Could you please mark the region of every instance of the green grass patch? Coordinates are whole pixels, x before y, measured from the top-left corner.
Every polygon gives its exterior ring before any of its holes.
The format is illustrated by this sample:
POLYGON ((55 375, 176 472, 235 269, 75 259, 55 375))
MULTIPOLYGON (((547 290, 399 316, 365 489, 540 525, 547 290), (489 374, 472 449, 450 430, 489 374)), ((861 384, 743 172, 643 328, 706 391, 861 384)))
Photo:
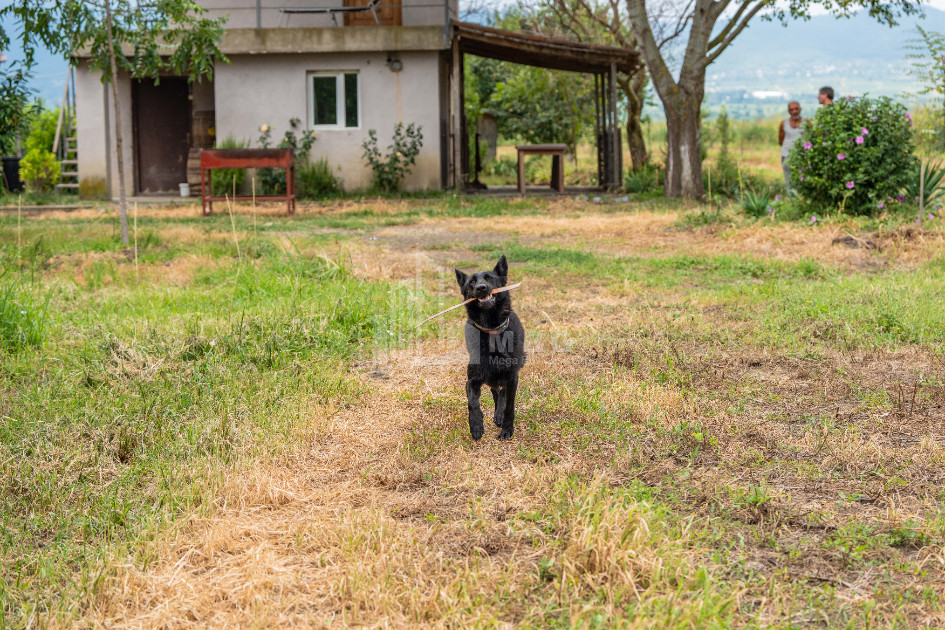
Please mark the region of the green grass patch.
POLYGON ((78 285, 68 276, 29 281, 35 266, 12 267, 12 248, 6 247, 0 286, 0 467, 3 482, 0 492, 0 557, 0 611, 5 624, 21 626, 30 618, 47 620, 96 585, 96 572, 112 549, 138 542, 182 516, 207 507, 227 467, 290 444, 318 404, 344 406, 357 399, 361 385, 345 371, 350 361, 408 341, 419 316, 419 297, 398 284, 363 282, 331 259, 286 254, 273 247, 263 248, 252 263, 234 258, 235 249, 196 244, 192 250, 216 253, 217 264, 199 272, 184 286, 138 280, 131 260, 110 258, 101 263, 119 280, 78 285))

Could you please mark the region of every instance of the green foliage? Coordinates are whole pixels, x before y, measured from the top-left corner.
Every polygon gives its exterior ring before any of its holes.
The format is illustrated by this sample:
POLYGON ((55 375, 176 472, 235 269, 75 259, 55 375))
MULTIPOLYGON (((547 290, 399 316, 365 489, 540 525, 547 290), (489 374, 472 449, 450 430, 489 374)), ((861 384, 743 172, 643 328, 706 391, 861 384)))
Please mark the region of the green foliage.
POLYGON ((36 287, 23 281, 15 269, 13 265, 7 265, 0 272, 0 351, 15 353, 29 346, 37 346, 43 341, 47 318, 47 302, 40 301, 35 294, 36 287))
POLYGON ((373 185, 380 190, 387 192, 392 192, 398 190, 404 177, 410 172, 422 145, 422 138, 421 127, 412 123, 405 128, 403 123, 397 123, 394 130, 393 141, 386 154, 382 154, 378 146, 377 132, 373 129, 368 131, 369 139, 362 143, 363 152, 362 156, 373 171, 373 185))
POLYGON ((27 85, 28 77, 24 70, 14 64, 0 65, 0 155, 11 156, 16 153, 16 137, 25 132, 26 113, 30 95, 32 91, 27 85))
MULTIPOLYGON (((289 129, 285 131, 276 148, 285 148, 292 149, 295 155, 297 167, 307 163, 311 149, 317 137, 317 131, 301 129, 301 120, 293 117, 289 122, 289 129)), ((259 194, 267 195, 284 193, 287 187, 285 169, 262 168, 257 171, 259 194)), ((272 142, 271 137, 273 127, 268 124, 262 124, 259 129, 261 133, 258 140, 261 148, 269 148, 272 142)))
POLYGON ((925 209, 930 207, 945 195, 945 170, 938 161, 930 161, 925 163, 924 175, 925 179, 924 186, 921 181, 922 171, 920 164, 915 165, 909 181, 905 188, 906 199, 918 203, 920 196, 920 190, 923 194, 923 205, 925 209))
POLYGON ((34 114, 30 118, 28 136, 24 144, 25 151, 38 150, 52 152, 60 112, 58 108, 53 110, 45 109, 43 102, 39 101, 30 107, 34 114))
MULTIPOLYGON (((187 76, 192 80, 213 76, 214 61, 228 61, 218 48, 225 18, 208 19, 201 16, 206 11, 190 0, 153 0, 144 4, 133 0, 110 0, 111 29, 106 28, 107 23, 104 3, 61 0, 38 3, 27 0, 15 0, 0 9, 0 20, 15 24, 26 59, 26 68, 32 67, 36 48, 46 48, 51 52, 66 56, 76 49, 90 50, 90 68, 101 73, 107 83, 112 80, 111 61, 115 62, 119 72, 125 71, 135 78, 151 77, 157 80, 163 71, 187 76), (132 55, 110 55, 113 50, 123 48, 134 50, 132 55), (109 45, 109 35, 115 47, 109 45)), ((6 49, 9 38, 0 27, 0 49, 6 49)))
POLYGON ((761 218, 772 212, 771 197, 770 192, 766 189, 756 193, 756 192, 750 189, 746 189, 741 192, 739 202, 748 217, 757 218, 761 218))
POLYGON ((660 165, 648 163, 638 170, 628 170, 624 179, 624 190, 629 193, 644 193, 657 190, 662 187, 664 178, 664 172, 660 165))
POLYGON ((483 106, 483 110, 498 116, 499 133, 505 137, 521 138, 525 143, 565 143, 571 155, 575 154, 577 143, 587 130, 593 128, 594 110, 592 87, 589 76, 568 72, 556 72, 529 66, 517 66, 513 75, 503 82, 496 84, 495 91, 483 106))
POLYGON ((911 51, 907 57, 913 61, 909 73, 922 86, 918 94, 927 95, 932 94, 936 95, 932 109, 935 114, 932 119, 933 123, 929 130, 932 134, 933 147, 940 150, 945 148, 945 34, 928 30, 916 25, 918 37, 911 39, 905 47, 911 51))
POLYGON ((61 166, 52 152, 37 148, 33 148, 27 152, 20 162, 20 177, 31 192, 41 193, 51 191, 59 181, 61 173, 61 166))
POLYGON ((876 99, 847 97, 838 99, 832 106, 819 108, 814 119, 807 118, 804 123, 804 132, 790 152, 791 179, 798 193, 812 203, 820 204, 826 209, 839 208, 843 211, 855 214, 871 214, 879 210, 879 205, 896 196, 908 183, 915 163, 911 130, 911 119, 904 106, 885 97, 876 99))
POLYGON ((303 199, 319 199, 338 195, 341 191, 340 183, 334 174, 327 160, 323 158, 304 165, 298 169, 296 174, 297 178, 298 198, 303 199))
MULTIPOLYGON (((227 195, 234 196, 234 187, 238 192, 244 183, 246 175, 246 169, 219 169, 211 171, 211 183, 213 195, 227 195)), ((221 149, 240 149, 248 147, 248 142, 229 136, 216 144, 216 148, 221 149)))

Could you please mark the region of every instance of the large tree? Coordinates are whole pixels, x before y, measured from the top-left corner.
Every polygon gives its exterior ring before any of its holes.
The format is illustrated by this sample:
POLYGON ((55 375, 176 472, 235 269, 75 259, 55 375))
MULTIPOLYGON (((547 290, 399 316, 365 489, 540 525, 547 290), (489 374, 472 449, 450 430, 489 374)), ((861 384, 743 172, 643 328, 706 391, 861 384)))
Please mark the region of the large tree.
MULTIPOLYGON (((101 72, 102 80, 112 85, 112 102, 116 141, 122 242, 128 245, 127 202, 125 183, 119 93, 116 79, 122 71, 134 79, 151 78, 157 82, 162 71, 185 76, 191 81, 212 77, 215 61, 225 59, 218 47, 223 30, 223 19, 203 18, 204 10, 192 0, 13 0, 0 10, 0 18, 12 18, 18 29, 27 67, 31 66, 35 49, 41 46, 67 57, 80 50, 88 51, 91 69, 101 72)), ((0 50, 9 44, 8 34, 0 26, 0 50)))
POLYGON ((707 69, 757 15, 786 22, 789 18, 808 18, 812 5, 818 5, 841 17, 848 17, 861 8, 883 24, 894 25, 899 16, 917 13, 920 9, 919 0, 789 0, 783 3, 772 0, 678 0, 655 1, 648 4, 647 0, 627 0, 628 19, 638 41, 654 87, 663 104, 667 123, 667 154, 665 192, 667 196, 698 198, 704 195, 700 149, 701 105, 705 90, 705 78, 707 69), (666 25, 665 17, 670 13, 676 14, 676 23, 686 23, 689 28, 688 40, 678 76, 674 77, 660 44, 660 33, 666 25))
MULTIPOLYGON (((524 15, 531 15, 533 29, 545 33, 565 36, 585 42, 615 46, 639 52, 639 43, 626 18, 626 10, 623 4, 626 0, 541 0, 537 6, 520 0, 519 5, 524 15)), ((642 66, 631 75, 620 71, 617 76, 618 86, 627 99, 626 116, 626 134, 633 170, 639 170, 648 161, 642 125, 642 113, 645 102, 645 92, 648 82, 646 68, 642 66)), ((661 43, 668 37, 661 33, 660 38, 661 43)))

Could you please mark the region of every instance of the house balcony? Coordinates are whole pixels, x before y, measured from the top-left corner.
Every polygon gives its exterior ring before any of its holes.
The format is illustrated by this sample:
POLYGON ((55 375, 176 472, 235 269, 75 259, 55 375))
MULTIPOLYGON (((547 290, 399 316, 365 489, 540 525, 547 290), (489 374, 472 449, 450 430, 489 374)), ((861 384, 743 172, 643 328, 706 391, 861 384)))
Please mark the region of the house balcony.
POLYGON ((452 20, 458 19, 458 0, 378 0, 334 0, 200 0, 199 4, 207 11, 206 18, 228 17, 224 28, 235 30, 246 29, 293 29, 367 27, 371 26, 392 27, 425 27, 438 26, 445 31, 452 20))

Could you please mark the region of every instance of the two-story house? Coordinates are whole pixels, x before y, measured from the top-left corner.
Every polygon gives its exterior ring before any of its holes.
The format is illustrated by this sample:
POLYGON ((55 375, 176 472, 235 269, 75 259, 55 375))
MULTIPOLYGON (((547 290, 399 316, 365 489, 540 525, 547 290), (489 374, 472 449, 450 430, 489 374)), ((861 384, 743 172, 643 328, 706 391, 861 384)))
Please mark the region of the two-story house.
MULTIPOLYGON (((216 64, 213 79, 189 85, 184 77, 165 76, 158 83, 118 78, 126 190, 139 195, 177 192, 180 183, 188 181, 188 155, 193 166, 194 149, 213 147, 216 140, 233 137, 257 148, 261 125, 271 125, 274 144, 288 128, 290 119, 298 118, 304 127, 318 131, 311 158, 326 158, 347 190, 369 186, 371 173, 362 160, 362 146, 372 128, 377 131, 383 151, 397 122, 420 125, 424 142, 415 166, 405 182, 407 190, 440 189, 446 184, 445 169, 450 32, 449 24, 456 16, 458 0, 381 0, 374 11, 343 11, 354 4, 368 5, 369 0, 208 0, 200 0, 210 17, 228 16, 221 48, 231 62, 216 64)), ((78 54, 75 86, 80 179, 103 179, 111 195, 117 195, 116 148, 110 89, 78 54)))

